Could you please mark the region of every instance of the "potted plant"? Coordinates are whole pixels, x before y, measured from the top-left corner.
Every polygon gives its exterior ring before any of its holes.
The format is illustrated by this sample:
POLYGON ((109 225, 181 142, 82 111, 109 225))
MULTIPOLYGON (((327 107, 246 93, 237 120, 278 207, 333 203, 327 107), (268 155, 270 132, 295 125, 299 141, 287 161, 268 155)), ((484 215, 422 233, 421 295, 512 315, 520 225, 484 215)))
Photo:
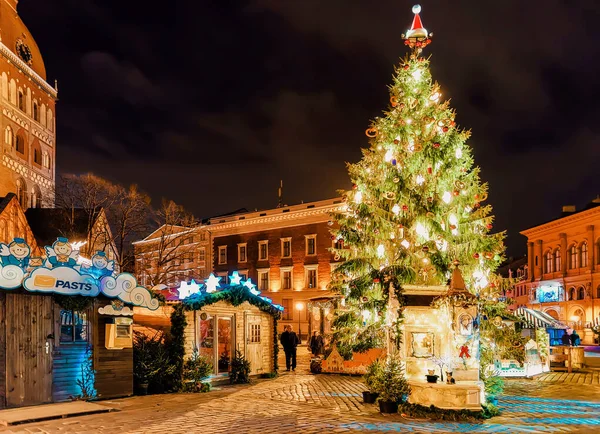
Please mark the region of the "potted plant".
POLYGON ((435 370, 433 369, 429 369, 428 371, 428 375, 426 375, 427 382, 430 383, 437 383, 439 376, 435 374, 435 370))
POLYGON ((399 403, 405 401, 410 393, 410 387, 404 375, 402 363, 398 357, 390 357, 386 362, 377 378, 375 391, 379 394, 378 400, 381 413, 397 413, 399 403))
POLYGON ((204 392, 210 390, 210 384, 204 382, 213 372, 213 366, 212 361, 208 358, 200 355, 197 349, 194 349, 191 357, 185 361, 183 368, 183 390, 189 392, 204 392))
POLYGON ((368 390, 362 392, 363 396, 363 402, 372 404, 376 402, 378 395, 375 391, 377 388, 377 382, 381 376, 383 365, 379 359, 375 359, 368 367, 366 372, 363 377, 368 390))

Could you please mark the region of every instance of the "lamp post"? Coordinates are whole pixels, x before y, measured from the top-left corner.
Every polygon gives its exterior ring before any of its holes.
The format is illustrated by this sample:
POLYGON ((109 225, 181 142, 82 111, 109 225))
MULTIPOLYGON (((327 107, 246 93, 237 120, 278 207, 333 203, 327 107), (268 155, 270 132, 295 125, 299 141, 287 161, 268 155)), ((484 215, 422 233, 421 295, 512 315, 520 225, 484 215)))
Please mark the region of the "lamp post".
POLYGON ((301 313, 304 307, 304 304, 301 302, 297 302, 296 304, 296 308, 298 312, 298 336, 301 341, 301 313))

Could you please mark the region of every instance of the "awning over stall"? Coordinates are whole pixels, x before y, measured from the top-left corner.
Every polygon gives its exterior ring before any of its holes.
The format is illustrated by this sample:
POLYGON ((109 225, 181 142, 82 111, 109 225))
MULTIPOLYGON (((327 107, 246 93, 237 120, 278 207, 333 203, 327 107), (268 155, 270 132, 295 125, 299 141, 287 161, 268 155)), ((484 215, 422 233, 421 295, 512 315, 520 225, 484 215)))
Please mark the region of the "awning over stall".
POLYGON ((568 329, 568 327, 544 312, 523 307, 522 307, 515 310, 515 315, 522 319, 525 323, 531 327, 538 328, 568 329))

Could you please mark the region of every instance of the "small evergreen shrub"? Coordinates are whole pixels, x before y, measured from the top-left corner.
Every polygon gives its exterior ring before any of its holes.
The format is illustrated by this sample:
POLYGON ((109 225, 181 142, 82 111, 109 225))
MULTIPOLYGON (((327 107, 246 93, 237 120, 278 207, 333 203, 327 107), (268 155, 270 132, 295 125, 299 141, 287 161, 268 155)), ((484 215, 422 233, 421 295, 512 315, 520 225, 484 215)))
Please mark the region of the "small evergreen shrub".
POLYGON ((210 384, 202 382, 206 379, 213 373, 213 365, 210 359, 199 354, 197 349, 195 349, 191 357, 185 361, 183 369, 183 390, 187 392, 202 392, 210 390, 210 384), (203 390, 203 385, 208 385, 208 390, 203 390))
POLYGON ((233 358, 231 361, 231 369, 229 375, 231 384, 238 384, 249 383, 250 379, 249 377, 251 368, 250 366, 250 362, 245 359, 245 358, 239 350, 236 350, 233 358))

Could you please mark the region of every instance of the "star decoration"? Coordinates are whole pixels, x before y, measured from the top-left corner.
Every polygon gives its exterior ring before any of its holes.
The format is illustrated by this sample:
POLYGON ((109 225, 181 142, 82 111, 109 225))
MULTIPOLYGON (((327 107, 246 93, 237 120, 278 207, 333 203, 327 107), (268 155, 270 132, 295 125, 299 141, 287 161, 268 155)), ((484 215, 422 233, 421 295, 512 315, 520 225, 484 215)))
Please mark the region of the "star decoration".
POLYGON ((260 293, 260 291, 256 289, 256 285, 255 285, 252 283, 250 278, 244 282, 243 286, 244 286, 249 289, 250 292, 254 295, 259 295, 260 293))
POLYGON ((211 273, 208 279, 205 280, 206 288, 206 292, 209 293, 215 292, 217 287, 220 287, 219 281, 220 283, 221 278, 220 276, 216 276, 212 273, 211 273))
POLYGON ((179 293, 179 299, 182 300, 200 291, 200 285, 197 283, 192 279, 190 283, 183 281, 180 284, 180 286, 178 291, 179 293))
POLYGON ((238 272, 239 271, 234 271, 232 275, 229 277, 230 283, 230 285, 240 285, 241 283, 241 277, 238 272))

